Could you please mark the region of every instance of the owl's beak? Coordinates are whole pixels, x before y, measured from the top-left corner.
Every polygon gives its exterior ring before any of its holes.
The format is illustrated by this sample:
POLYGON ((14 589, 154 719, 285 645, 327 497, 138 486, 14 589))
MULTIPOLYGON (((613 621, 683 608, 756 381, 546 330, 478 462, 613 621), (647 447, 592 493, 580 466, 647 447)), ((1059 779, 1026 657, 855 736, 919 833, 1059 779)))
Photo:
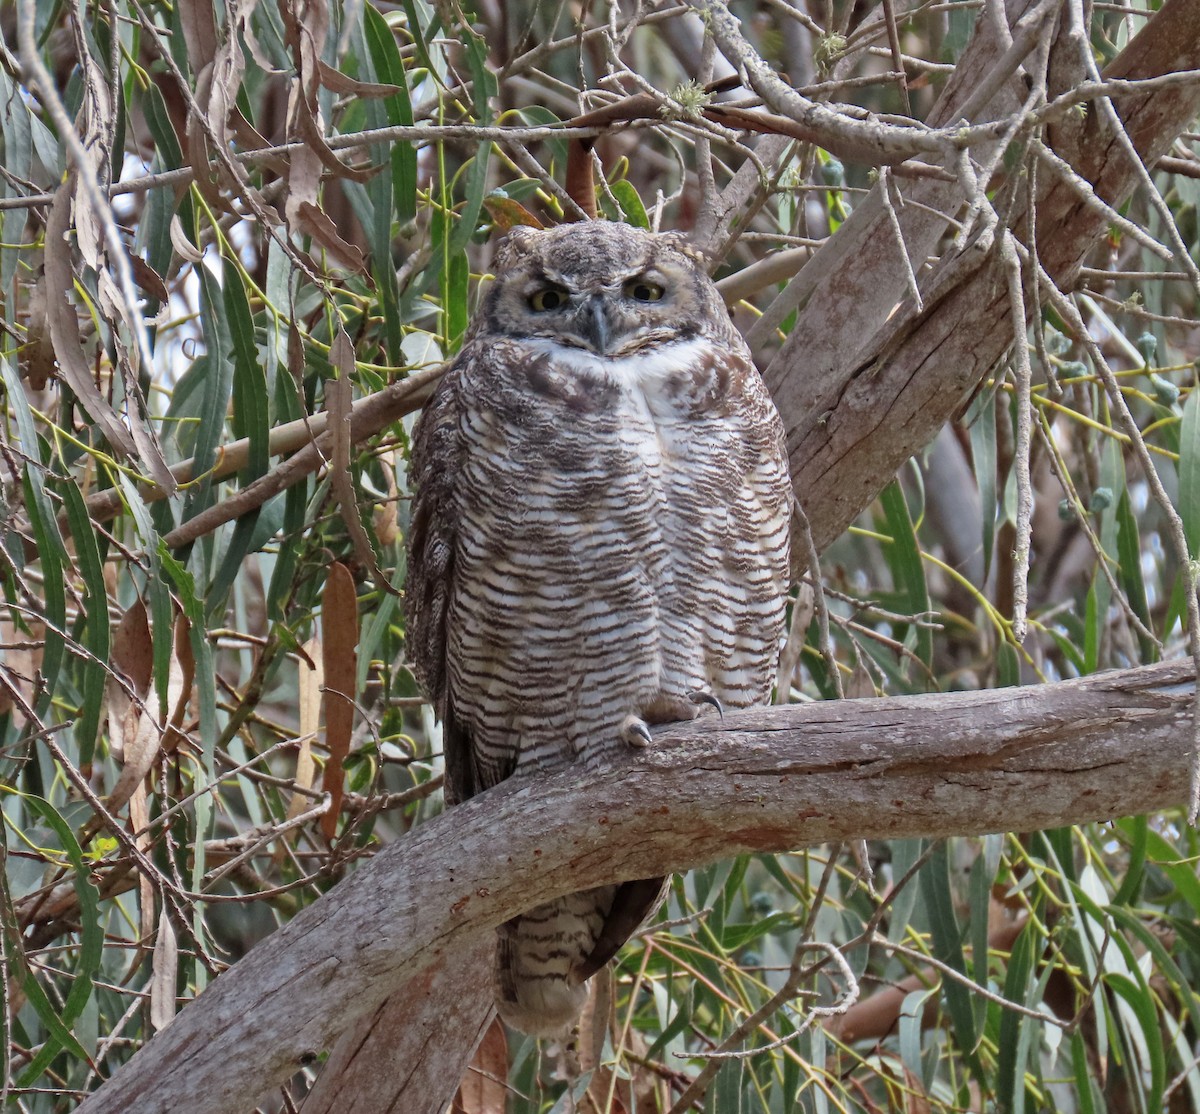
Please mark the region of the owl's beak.
POLYGON ((595 352, 601 355, 607 354, 611 331, 605 300, 603 294, 595 293, 588 297, 582 309, 579 322, 579 331, 581 336, 595 352))

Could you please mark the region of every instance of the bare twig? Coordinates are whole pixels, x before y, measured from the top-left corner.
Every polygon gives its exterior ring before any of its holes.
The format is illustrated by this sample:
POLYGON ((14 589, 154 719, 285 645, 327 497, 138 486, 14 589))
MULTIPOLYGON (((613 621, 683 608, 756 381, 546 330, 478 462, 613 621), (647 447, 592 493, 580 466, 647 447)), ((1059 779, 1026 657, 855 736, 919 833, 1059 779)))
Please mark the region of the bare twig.
POLYGON ((1012 636, 1017 643, 1023 642, 1026 632, 1033 496, 1030 472, 1032 405, 1032 375, 1028 352, 1027 328, 1021 267, 1012 233, 1006 229, 1001 235, 1000 255, 1005 267, 1013 326, 1012 370, 1016 386, 1017 427, 1014 460, 1017 494, 1017 505, 1013 559, 1013 589, 1012 636))
MULTIPOLYGON (((894 236, 897 248, 902 259, 905 275, 916 313, 922 312, 924 307, 918 283, 912 267, 900 222, 893 205, 892 192, 893 185, 888 167, 882 167, 880 174, 880 187, 879 196, 894 236)), ((897 190, 897 197, 902 203, 903 199, 897 190)))

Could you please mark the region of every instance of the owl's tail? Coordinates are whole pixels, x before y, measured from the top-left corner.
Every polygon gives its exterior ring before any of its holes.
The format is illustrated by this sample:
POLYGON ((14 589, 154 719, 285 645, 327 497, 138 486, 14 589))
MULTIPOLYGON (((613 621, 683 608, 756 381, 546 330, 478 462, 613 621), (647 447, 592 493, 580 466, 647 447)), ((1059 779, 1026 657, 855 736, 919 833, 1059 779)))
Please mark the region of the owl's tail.
POLYGON ((508 921, 499 928, 494 976, 497 1010, 504 1021, 512 1027, 537 1037, 564 1037, 575 1024, 588 998, 587 979, 602 967, 647 917, 653 914, 665 895, 665 879, 657 878, 595 888, 563 896, 508 921))

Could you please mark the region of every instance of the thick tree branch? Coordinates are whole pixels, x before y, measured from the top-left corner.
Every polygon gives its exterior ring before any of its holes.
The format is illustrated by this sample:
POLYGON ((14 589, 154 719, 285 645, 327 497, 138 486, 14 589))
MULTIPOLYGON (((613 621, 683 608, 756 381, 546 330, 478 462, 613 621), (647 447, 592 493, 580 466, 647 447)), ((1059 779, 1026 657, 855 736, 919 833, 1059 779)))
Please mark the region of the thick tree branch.
POLYGON ((478 986, 481 941, 504 918, 580 886, 684 870, 742 853, 781 851, 835 839, 934 836, 1052 827, 1162 809, 1185 800, 1195 678, 1190 664, 1169 663, 1051 685, 781 707, 708 718, 660 732, 653 748, 586 773, 570 772, 530 783, 511 781, 420 827, 385 850, 258 947, 221 978, 80 1108, 82 1114, 187 1110, 193 1114, 241 1114, 249 1097, 285 1080, 347 1027, 405 987, 415 1015, 435 985, 443 1002, 447 977, 467 961, 465 977, 478 986))

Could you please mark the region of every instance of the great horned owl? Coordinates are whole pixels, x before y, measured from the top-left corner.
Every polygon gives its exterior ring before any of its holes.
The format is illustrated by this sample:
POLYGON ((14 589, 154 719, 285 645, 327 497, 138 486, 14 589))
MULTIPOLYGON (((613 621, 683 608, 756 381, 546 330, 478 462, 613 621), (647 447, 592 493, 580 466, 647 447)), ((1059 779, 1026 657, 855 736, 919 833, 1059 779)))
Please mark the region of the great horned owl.
MULTIPOLYGON (((501 781, 593 762, 617 748, 650 742, 647 724, 693 718, 701 701, 737 708, 769 697, 789 582, 788 539, 792 500, 781 422, 713 283, 681 239, 603 221, 546 230, 516 229, 497 247, 495 276, 463 346, 418 422, 412 445, 413 497, 407 592, 409 658, 444 724, 447 799, 457 803, 501 781)), ((662 878, 582 890, 523 914, 499 928, 495 971, 497 1007, 506 1021, 529 1034, 558 1035, 570 1028, 586 999, 586 980, 603 966, 657 904, 662 878)))

